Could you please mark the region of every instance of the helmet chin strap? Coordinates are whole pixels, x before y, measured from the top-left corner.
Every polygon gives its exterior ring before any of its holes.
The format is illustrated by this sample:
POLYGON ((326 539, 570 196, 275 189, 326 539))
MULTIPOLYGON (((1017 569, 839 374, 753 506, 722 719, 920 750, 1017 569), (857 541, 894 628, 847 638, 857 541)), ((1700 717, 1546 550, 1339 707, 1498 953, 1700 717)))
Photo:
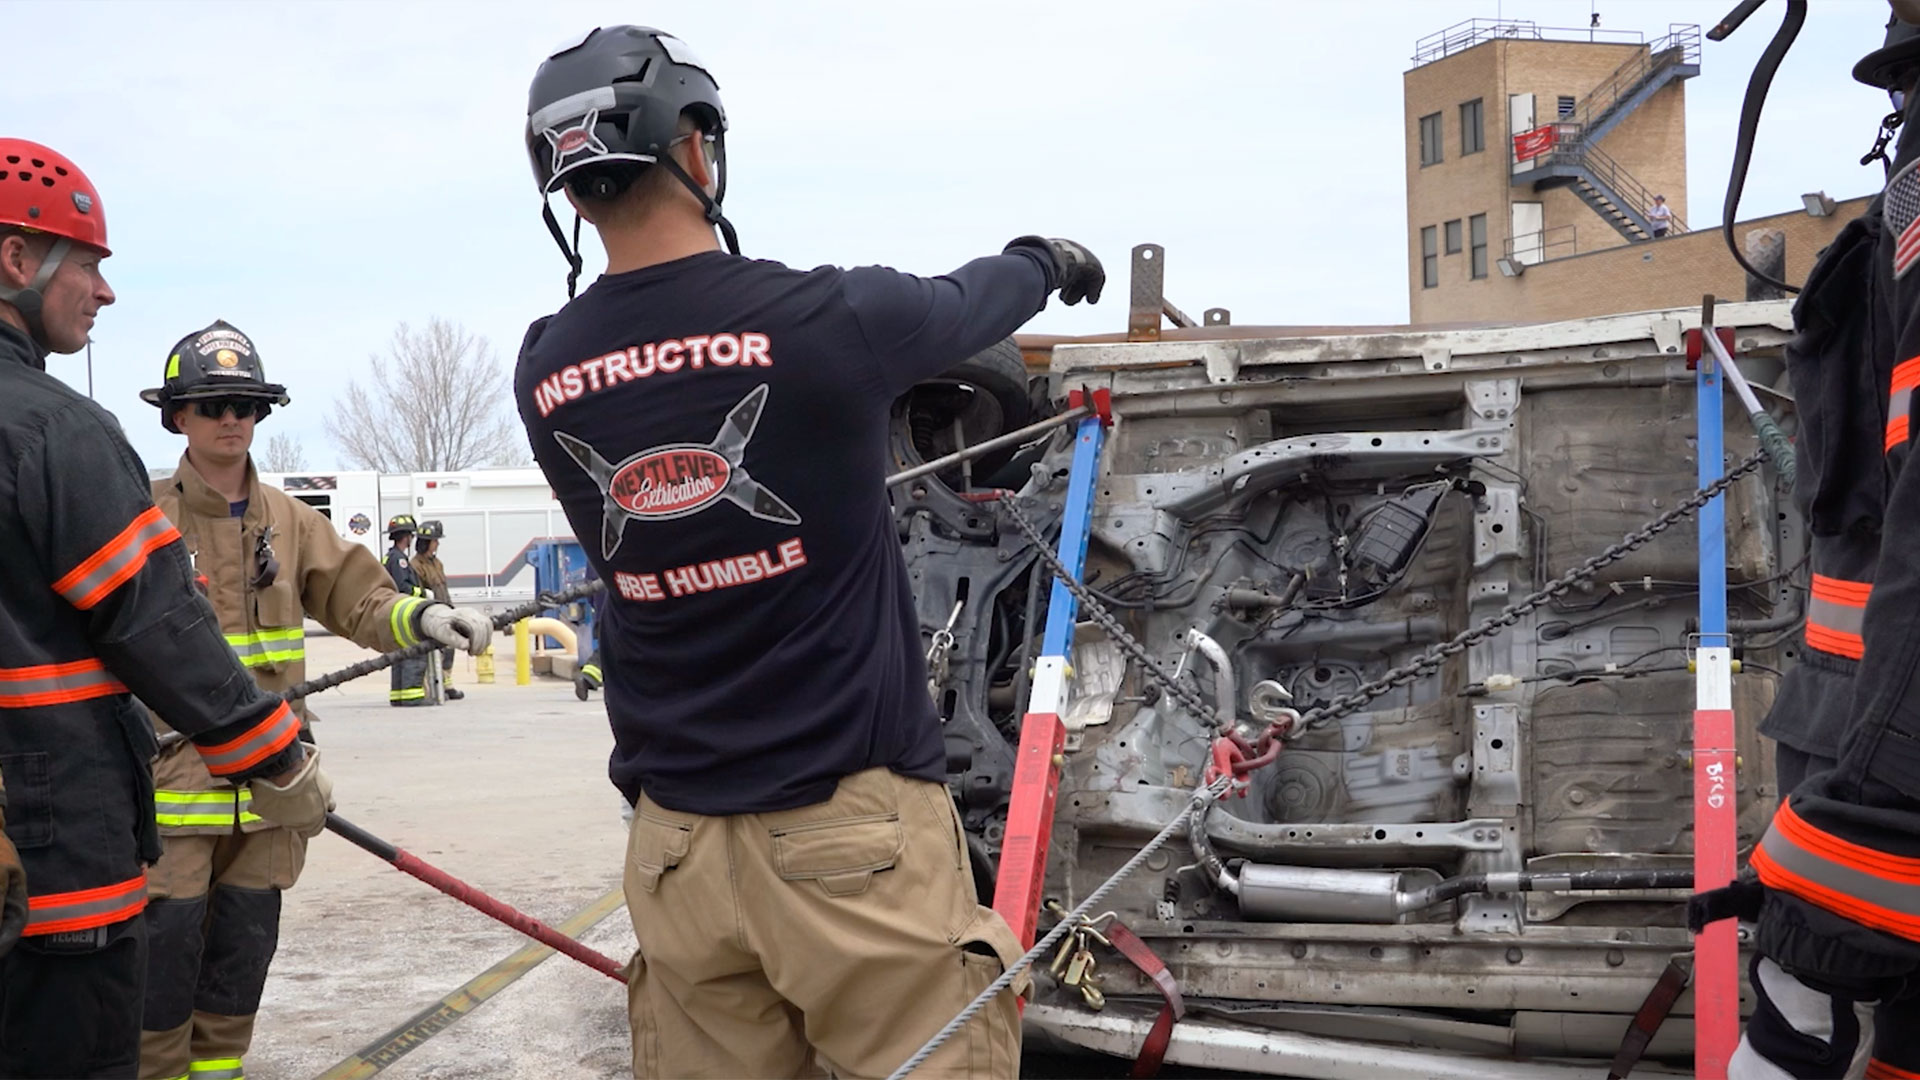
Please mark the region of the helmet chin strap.
POLYGON ((52 246, 33 279, 25 288, 17 289, 0 287, 0 302, 9 303, 17 309, 26 323, 30 337, 44 349, 51 349, 52 345, 47 338, 43 317, 44 301, 43 290, 57 271, 72 248, 72 241, 60 237, 52 246))
POLYGON ((669 154, 661 154, 658 160, 696 196, 702 204, 708 221, 719 228, 729 252, 736 256, 741 253, 735 229, 722 213, 721 202, 724 198, 726 185, 725 149, 724 134, 715 135, 715 167, 718 172, 717 195, 710 196, 701 185, 696 184, 682 166, 669 154))
MULTIPOLYGON (((740 255, 740 248, 735 227, 723 216, 720 203, 724 198, 727 178, 724 134, 715 138, 715 167, 718 173, 717 195, 709 195, 670 154, 660 154, 657 163, 666 167, 691 192, 701 201, 707 220, 719 229, 730 254, 740 255)), ((575 298, 577 281, 582 272, 583 260, 580 251, 581 218, 576 212, 571 245, 553 211, 550 199, 543 202, 543 219, 551 235, 567 260, 570 268, 567 278, 567 294, 569 301, 575 298)))
POLYGON ((572 246, 568 244, 565 234, 553 212, 549 196, 543 203, 543 219, 550 233, 568 261, 570 268, 567 278, 567 295, 570 302, 575 296, 577 281, 582 271, 583 260, 579 252, 579 238, 582 218, 576 213, 572 246))

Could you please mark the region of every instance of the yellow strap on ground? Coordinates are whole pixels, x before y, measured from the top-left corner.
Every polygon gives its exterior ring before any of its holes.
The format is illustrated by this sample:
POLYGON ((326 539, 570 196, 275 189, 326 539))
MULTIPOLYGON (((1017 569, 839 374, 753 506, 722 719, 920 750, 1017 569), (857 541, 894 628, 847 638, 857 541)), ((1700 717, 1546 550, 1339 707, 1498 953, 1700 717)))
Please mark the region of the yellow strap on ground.
MULTIPOLYGON (((315 1080, 364 1080, 382 1071, 514 982, 555 953, 553 949, 536 942, 531 942, 366 1047, 319 1075, 315 1080)), ((577 938, 625 905, 623 890, 619 885, 553 928, 569 937, 577 938)))

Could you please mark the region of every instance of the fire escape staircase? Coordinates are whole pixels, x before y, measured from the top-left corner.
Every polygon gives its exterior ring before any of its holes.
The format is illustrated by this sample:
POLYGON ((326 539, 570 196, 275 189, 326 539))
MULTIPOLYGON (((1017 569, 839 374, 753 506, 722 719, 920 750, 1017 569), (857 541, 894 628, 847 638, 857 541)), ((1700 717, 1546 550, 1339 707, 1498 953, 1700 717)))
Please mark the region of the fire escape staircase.
MULTIPOLYGON (((1668 34, 1639 51, 1575 106, 1573 112, 1544 126, 1554 129, 1550 147, 1526 160, 1513 161, 1512 184, 1529 184, 1536 191, 1569 186, 1579 198, 1626 239, 1635 242, 1652 239, 1652 227, 1648 214, 1654 194, 1596 145, 1627 116, 1669 84, 1699 74, 1700 30, 1691 25, 1671 27, 1668 34)), ((1675 216, 1674 231, 1684 231, 1684 224, 1675 216)))

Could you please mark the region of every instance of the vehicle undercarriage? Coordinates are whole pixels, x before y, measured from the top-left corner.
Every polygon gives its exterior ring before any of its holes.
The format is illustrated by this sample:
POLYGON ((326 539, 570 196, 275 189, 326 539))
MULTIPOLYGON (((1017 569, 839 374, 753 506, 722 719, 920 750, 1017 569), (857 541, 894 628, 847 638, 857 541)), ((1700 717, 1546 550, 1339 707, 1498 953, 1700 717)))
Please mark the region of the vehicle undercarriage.
MULTIPOLYGON (((1045 387, 1022 408, 1005 386, 995 397, 1003 431, 1075 389, 1111 390, 1115 421, 1101 462, 1084 580, 1124 628, 1211 709, 1161 691, 1082 611, 1062 718, 1069 732, 1047 868, 1047 895, 1070 907, 1107 879, 1188 802, 1221 727, 1324 706, 1501 610, 1683 501, 1695 491, 1694 389, 1684 338, 1699 312, 1676 310, 1534 326, 1298 336, 1243 327, 1185 331, 1158 341, 1056 345, 1045 387)), ((1189 1004, 1170 1060, 1280 1076, 1378 1076, 1390 1054, 1424 1075, 1493 1076, 1609 1057, 1661 971, 1691 949, 1680 889, 1498 891, 1501 882, 1423 892, 1464 875, 1690 868, 1692 847, 1692 724, 1698 581, 1695 531, 1688 519, 1492 637, 1342 718, 1290 732, 1277 758, 1205 817, 1205 846, 1226 862, 1237 896, 1179 841, 1157 852, 1106 905, 1169 964, 1189 1004)), ((1002 843, 1014 758, 1052 579, 999 500, 1057 536, 1072 436, 1058 433, 969 470, 948 469, 895 488, 895 507, 948 739, 950 779, 985 890, 1002 843)), ((1773 803, 1771 747, 1753 731, 1795 653, 1804 592, 1804 539, 1770 468, 1741 477, 1725 495, 1738 735, 1739 844, 1744 851, 1762 832, 1773 803)), ((1152 984, 1109 952, 1100 958, 1104 1003, 1043 977, 1026 1019, 1030 1037, 1130 1054, 1160 1003, 1152 984)), ((982 387, 962 385, 903 400, 896 414, 896 466, 978 441, 982 387)), ((1785 303, 1721 305, 1751 382, 1781 385, 1779 353, 1791 327, 1785 303)), ((1649 1059, 1684 1066, 1692 1048, 1687 996, 1651 1046, 1649 1059)), ((1753 432, 1729 410, 1726 469, 1753 453, 1753 432)))

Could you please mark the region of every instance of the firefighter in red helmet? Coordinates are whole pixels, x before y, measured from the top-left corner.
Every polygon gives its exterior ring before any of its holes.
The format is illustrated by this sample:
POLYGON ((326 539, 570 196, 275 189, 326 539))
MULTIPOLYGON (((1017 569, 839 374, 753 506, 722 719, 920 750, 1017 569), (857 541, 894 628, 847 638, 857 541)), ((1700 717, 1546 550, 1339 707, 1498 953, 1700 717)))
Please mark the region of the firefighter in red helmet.
POLYGON ((150 761, 157 749, 152 725, 133 697, 190 739, 210 773, 250 790, 257 815, 309 836, 322 829, 331 792, 316 755, 297 740, 299 723, 286 702, 259 689, 225 641, 214 613, 195 586, 181 535, 153 504, 146 472, 112 415, 46 373, 46 355, 84 349, 97 312, 116 298, 99 269, 109 250, 101 200, 86 176, 67 158, 37 143, 0 137, 0 567, 0 783, 4 783, 4 836, 0 845, 0 1073, 9 1077, 134 1077, 138 1065, 146 954, 146 867, 160 856, 150 761))

